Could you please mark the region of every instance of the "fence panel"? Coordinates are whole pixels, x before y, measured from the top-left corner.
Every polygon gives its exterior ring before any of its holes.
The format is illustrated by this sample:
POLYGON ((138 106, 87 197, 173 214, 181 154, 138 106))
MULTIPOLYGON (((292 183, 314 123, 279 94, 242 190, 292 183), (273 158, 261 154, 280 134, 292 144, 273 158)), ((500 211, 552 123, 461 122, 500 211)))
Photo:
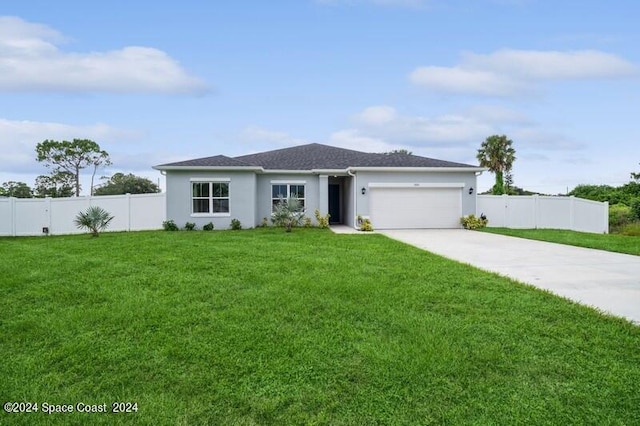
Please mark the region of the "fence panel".
POLYGON ((604 203, 605 207, 603 212, 602 203, 578 198, 573 199, 575 203, 574 212, 573 229, 578 231, 608 233, 608 203, 604 203), (594 224, 597 224, 600 223, 600 230, 594 229, 594 224))
POLYGON ((560 197, 544 197, 540 196, 538 199, 538 207, 537 228, 556 229, 572 229, 572 198, 560 197))
POLYGON ((14 203, 14 208, 15 212, 13 216, 15 219, 14 231, 16 236, 38 235, 42 234, 42 228, 48 226, 48 209, 46 204, 40 200, 30 199, 16 199, 14 203))
POLYGON ((505 197, 507 202, 507 227, 517 229, 525 229, 534 228, 536 223, 536 211, 533 197, 524 196, 520 197, 505 197))
POLYGON ((43 228, 47 226, 50 234, 70 234, 86 232, 78 229, 73 222, 77 214, 93 205, 102 207, 115 217, 108 227, 108 231, 127 231, 161 229, 166 213, 166 195, 162 194, 148 194, 86 197, 31 199, 0 198, 0 236, 12 236, 43 235, 43 228))
POLYGON ((131 221, 130 225, 132 229, 139 230, 153 230, 162 228, 162 222, 166 220, 166 199, 165 194, 142 194, 134 198, 133 195, 130 200, 130 215, 131 221))
POLYGON ((4 198, 0 198, 0 236, 5 235, 13 235, 13 204, 16 199, 4 198))
POLYGON ((489 227, 499 227, 531 229, 537 228, 564 229, 597 233, 608 233, 608 203, 603 203, 571 197, 535 196, 509 196, 477 195, 477 214, 485 214, 489 220, 489 227))

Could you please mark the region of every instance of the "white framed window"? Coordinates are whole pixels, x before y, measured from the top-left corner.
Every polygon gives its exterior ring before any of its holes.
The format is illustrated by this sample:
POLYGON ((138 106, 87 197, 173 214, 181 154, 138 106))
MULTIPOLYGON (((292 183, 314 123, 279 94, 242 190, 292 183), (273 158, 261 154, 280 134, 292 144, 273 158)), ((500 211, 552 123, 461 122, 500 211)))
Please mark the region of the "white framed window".
POLYGON ((300 203, 303 212, 306 207, 306 189, 304 183, 272 183, 272 212, 274 211, 280 200, 282 198, 286 199, 291 198, 297 199, 300 203))
POLYGON ((212 216, 213 215, 228 216, 230 212, 229 205, 229 181, 195 181, 191 180, 192 202, 192 215, 212 216))

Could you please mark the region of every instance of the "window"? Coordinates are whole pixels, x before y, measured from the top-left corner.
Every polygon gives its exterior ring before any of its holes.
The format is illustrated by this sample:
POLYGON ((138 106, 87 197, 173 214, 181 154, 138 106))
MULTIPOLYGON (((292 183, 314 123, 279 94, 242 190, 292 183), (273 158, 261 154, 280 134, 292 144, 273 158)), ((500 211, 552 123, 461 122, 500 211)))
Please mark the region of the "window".
POLYGON ((272 184, 272 211, 274 211, 281 198, 287 199, 288 198, 295 198, 300 202, 303 212, 305 208, 305 185, 301 184, 272 184))
POLYGON ((192 214, 229 214, 229 182, 192 182, 192 214))

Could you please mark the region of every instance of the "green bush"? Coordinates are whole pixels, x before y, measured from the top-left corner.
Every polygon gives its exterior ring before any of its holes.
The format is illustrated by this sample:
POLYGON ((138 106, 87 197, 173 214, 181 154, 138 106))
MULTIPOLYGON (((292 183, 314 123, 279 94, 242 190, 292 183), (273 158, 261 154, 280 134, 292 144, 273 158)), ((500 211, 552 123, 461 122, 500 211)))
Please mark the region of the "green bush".
POLYGON ((303 223, 303 227, 306 228, 310 228, 312 227, 312 223, 311 218, 307 217, 304 217, 303 223))
POLYGON ((366 219, 363 219, 360 225, 360 230, 366 232, 371 232, 374 230, 371 222, 369 218, 364 218, 366 219))
POLYGON ((319 210, 317 208, 314 213, 318 226, 321 229, 325 229, 329 228, 330 214, 325 214, 327 215, 322 216, 319 210))
POLYGON ((203 226, 203 230, 206 231, 210 231, 214 230, 214 226, 213 222, 209 222, 203 226))
POLYGON ((640 198, 636 198, 631 201, 630 206, 633 215, 635 220, 640 220, 640 198))
POLYGON ((269 225, 268 219, 265 217, 263 217, 262 221, 260 226, 263 228, 267 228, 269 225))
POLYGON ((165 220, 167 221, 163 221, 162 225, 164 230, 167 231, 177 231, 180 229, 179 228, 175 223, 173 220, 165 220))
POLYGON ((79 212, 74 220, 75 225, 80 229, 84 228, 90 231, 93 237, 99 237, 99 232, 107 228, 109 224, 114 218, 109 212, 102 208, 97 206, 91 206, 84 212, 79 212))
POLYGON ((191 222, 186 222, 185 226, 185 230, 190 231, 192 231, 196 229, 196 224, 191 222))
POLYGON ((287 232, 291 232, 293 227, 296 227, 300 225, 304 216, 304 212, 300 201, 296 198, 291 197, 287 199, 280 197, 278 202, 272 215, 272 220, 275 226, 285 228, 287 232))
POLYGON ((640 222, 634 222, 623 226, 620 230, 619 233, 623 235, 636 237, 640 237, 640 222))
POLYGON ((477 217, 473 214, 469 215, 463 216, 460 220, 461 225, 466 229, 472 230, 479 229, 484 227, 489 223, 485 216, 477 217))
POLYGON ((242 228, 241 222, 237 219, 235 219, 235 218, 231 220, 230 228, 233 230, 241 230, 242 228))
POLYGON ((616 232, 626 225, 633 222, 634 217, 631 208, 623 204, 616 204, 609 207, 609 226, 611 232, 616 232))

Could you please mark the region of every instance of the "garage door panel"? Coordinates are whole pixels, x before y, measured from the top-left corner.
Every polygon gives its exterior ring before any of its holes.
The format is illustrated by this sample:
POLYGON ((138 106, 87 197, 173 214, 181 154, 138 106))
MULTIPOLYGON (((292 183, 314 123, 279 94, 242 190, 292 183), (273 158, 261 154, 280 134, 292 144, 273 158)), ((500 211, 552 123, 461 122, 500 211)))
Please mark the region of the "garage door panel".
POLYGON ((372 188, 370 192, 370 217, 375 228, 382 229, 438 228, 458 228, 461 214, 461 188, 372 188))

